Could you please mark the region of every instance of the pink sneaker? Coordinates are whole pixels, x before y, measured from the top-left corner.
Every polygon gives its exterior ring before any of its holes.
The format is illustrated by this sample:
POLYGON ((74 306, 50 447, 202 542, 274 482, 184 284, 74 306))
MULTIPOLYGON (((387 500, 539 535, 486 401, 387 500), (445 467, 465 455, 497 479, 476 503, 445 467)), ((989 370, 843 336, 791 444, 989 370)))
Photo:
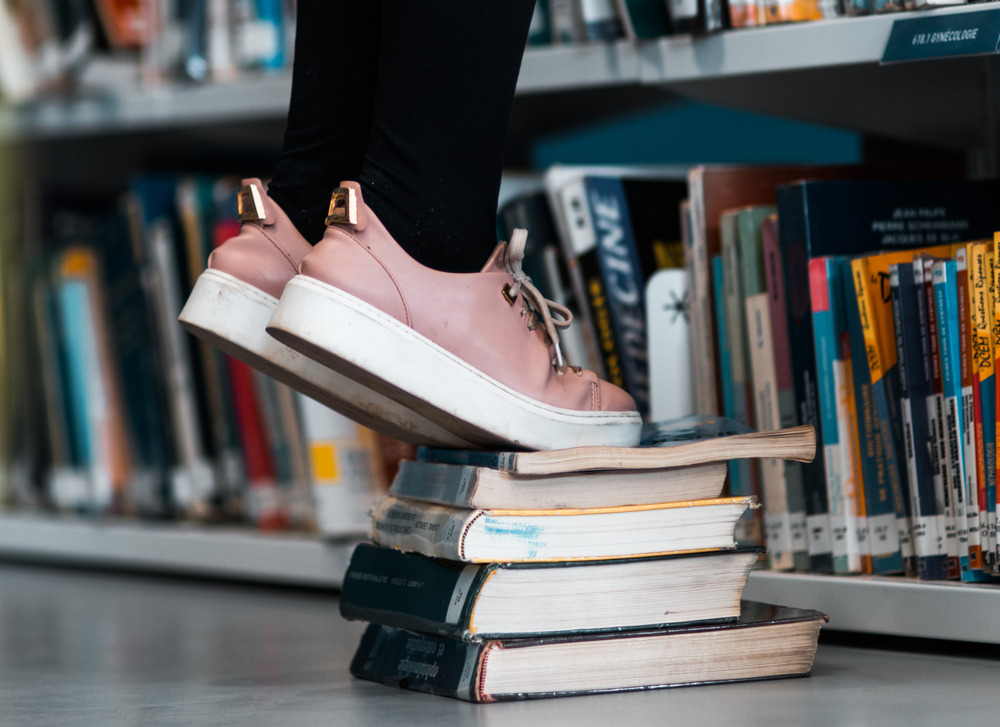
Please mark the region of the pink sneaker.
POLYGON ((295 274, 300 261, 312 248, 276 203, 268 197, 260 179, 244 180, 239 199, 242 224, 238 235, 228 240, 210 255, 207 268, 199 277, 179 317, 180 323, 193 334, 208 341, 223 351, 368 427, 407 442, 437 446, 468 447, 470 443, 396 402, 290 349, 267 334, 265 329, 286 284, 295 274))
POLYGON ((526 234, 519 230, 509 244, 501 243, 479 274, 440 273, 418 264, 401 249, 363 201, 359 185, 347 181, 334 194, 326 235, 301 262, 300 273, 287 284, 267 329, 270 334, 317 361, 400 402, 465 439, 487 448, 549 449, 588 445, 636 446, 642 422, 631 397, 621 389, 562 361, 556 329, 569 325, 569 312, 543 299, 520 268, 526 234), (553 310, 562 320, 552 320, 553 310))

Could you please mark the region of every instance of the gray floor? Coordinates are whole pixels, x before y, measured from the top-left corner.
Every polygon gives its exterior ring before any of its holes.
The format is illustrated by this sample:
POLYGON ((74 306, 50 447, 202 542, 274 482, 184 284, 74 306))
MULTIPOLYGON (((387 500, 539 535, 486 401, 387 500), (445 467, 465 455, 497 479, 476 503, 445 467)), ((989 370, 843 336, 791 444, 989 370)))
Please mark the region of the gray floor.
POLYGON ((337 725, 542 725, 624 724, 743 725, 852 725, 997 724, 996 689, 1000 679, 1000 658, 969 657, 821 644, 812 678, 478 706, 353 680, 346 668, 363 625, 340 619, 335 594, 183 580, 0 564, 0 727, 83 725, 337 725))

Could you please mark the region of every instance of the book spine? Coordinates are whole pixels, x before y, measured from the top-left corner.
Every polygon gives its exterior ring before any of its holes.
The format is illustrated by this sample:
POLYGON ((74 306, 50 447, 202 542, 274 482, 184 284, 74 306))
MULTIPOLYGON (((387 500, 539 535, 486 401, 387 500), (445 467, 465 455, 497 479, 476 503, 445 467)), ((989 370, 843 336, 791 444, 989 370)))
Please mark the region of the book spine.
MULTIPOLYGON (((753 396, 743 292, 741 266, 736 228, 736 212, 725 212, 720 217, 720 231, 723 272, 723 304, 719 309, 724 315, 726 323, 723 331, 730 354, 729 358, 732 395, 729 404, 723 411, 724 416, 749 426, 753 419, 753 396)), ((737 496, 761 495, 759 462, 753 459, 731 460, 729 467, 730 493, 737 496)), ((740 530, 741 541, 761 544, 765 542, 761 512, 754 510, 745 515, 740 530)))
POLYGON ((912 533, 919 577, 925 580, 939 580, 944 578, 944 539, 937 513, 930 456, 926 393, 922 351, 919 339, 921 332, 918 319, 922 290, 916 288, 914 278, 914 265, 910 263, 900 263, 890 267, 890 287, 895 324, 894 329, 897 347, 897 357, 901 383, 901 410, 905 435, 905 450, 911 501, 912 533))
POLYGON ((594 310, 594 299, 604 304, 603 296, 594 296, 589 284, 595 280, 600 294, 600 277, 596 270, 596 262, 591 265, 591 259, 595 256, 596 236, 587 205, 584 183, 581 177, 567 182, 561 188, 548 191, 556 209, 555 217, 573 294, 580 305, 575 312, 580 318, 579 324, 591 335, 585 338, 587 349, 587 367, 592 369, 600 376, 610 379, 610 374, 605 367, 604 352, 609 345, 613 345, 609 318, 606 307, 594 310))
POLYGON ((468 638, 471 615, 481 588, 494 566, 466 564, 427 558, 386 548, 362 544, 356 548, 346 573, 340 599, 340 615, 350 620, 360 620, 462 638, 468 638))
MULTIPOLYGON (((1000 371, 1000 263, 997 259, 997 249, 1000 249, 1000 233, 994 233, 993 274, 991 292, 993 320, 992 328, 994 359, 994 382, 996 378, 996 371, 1000 371)), ((994 411, 995 431, 1000 433, 1000 387, 994 384, 994 411)), ((994 574, 1000 574, 1000 517, 997 516, 995 544, 995 549, 997 565, 994 570, 994 574)), ((990 504, 1000 516, 1000 487, 996 487, 996 497, 990 499, 990 504)), ((995 458, 994 477, 1000 484, 1000 458, 995 458)))
POLYGON ((347 417, 299 393, 296 398, 301 420, 316 510, 316 519, 320 532, 327 536, 340 537, 356 537, 364 534, 368 526, 370 511, 376 500, 378 478, 374 449, 375 445, 367 430, 347 417))
POLYGON ((621 179, 610 177, 588 177, 584 180, 586 200, 595 236, 595 245, 590 251, 580 254, 580 263, 586 280, 592 307, 598 326, 608 380, 629 392, 635 400, 640 413, 647 414, 649 406, 649 378, 644 296, 645 277, 636 247, 636 240, 621 179))
POLYGON ((579 0, 581 17, 587 40, 614 40, 624 36, 623 24, 615 3, 611 0, 579 0))
POLYGON ((450 508, 429 506, 413 508, 404 500, 387 498, 376 507, 371 519, 371 536, 376 543, 383 546, 456 561, 463 561, 463 543, 469 523, 480 513, 476 511, 455 510, 450 508))
POLYGON ((995 505, 991 508, 989 503, 995 500, 995 400, 992 339, 992 272, 991 267, 992 243, 977 243, 970 246, 969 273, 970 341, 974 394, 974 421, 977 458, 977 506, 981 556, 980 568, 983 575, 992 574, 995 562, 995 525, 991 528, 991 521, 995 524, 995 505))
POLYGON ((390 489, 390 494, 399 497, 408 497, 421 500, 470 508, 474 507, 473 500, 478 482, 478 468, 474 466, 434 464, 410 460, 402 460, 390 489))
POLYGON ((907 474, 903 459, 905 450, 899 408, 900 397, 895 339, 890 296, 884 283, 888 281, 888 265, 891 260, 912 259, 912 254, 903 252, 895 256, 889 253, 853 260, 852 266, 861 324, 865 341, 875 419, 882 441, 885 472, 896 517, 900 549, 905 571, 915 575, 916 569, 911 532, 907 474))
POLYGON ((962 436, 961 441, 964 475, 964 495, 966 506, 966 524, 968 559, 968 569, 963 569, 963 579, 975 580, 974 571, 982 571, 982 551, 979 516, 979 467, 978 446, 981 442, 981 429, 978 438, 976 430, 976 413, 978 394, 978 384, 974 381, 972 347, 972 326, 969 283, 971 245, 963 245, 956 252, 956 294, 959 355, 960 411, 962 436))
POLYGON ((853 417, 846 402, 852 397, 851 383, 844 360, 847 346, 839 277, 840 267, 838 261, 822 258, 809 260, 810 297, 813 312, 817 391, 821 416, 819 430, 822 438, 831 534, 834 571, 838 573, 861 573, 863 568, 862 557, 867 550, 867 527, 858 500, 859 470, 855 467, 857 446, 852 426, 853 417))
POLYGON ((689 173, 689 197, 692 223, 685 239, 685 264, 689 278, 689 313, 692 331, 703 331, 706 335, 692 335, 692 369, 694 381, 696 411, 706 414, 715 414, 719 412, 716 354, 714 344, 714 335, 708 335, 714 328, 714 319, 709 265, 710 251, 707 237, 704 192, 702 181, 703 170, 695 168, 689 173))
POLYGON ((954 259, 936 261, 933 266, 933 280, 937 316, 943 399, 943 433, 946 444, 946 488, 950 491, 952 499, 952 517, 956 534, 958 558, 962 574, 969 569, 968 540, 965 494, 965 466, 962 448, 964 436, 962 429, 960 365, 960 351, 958 337, 958 307, 956 281, 956 263, 954 259))
POLYGON ((873 573, 901 572, 903 568, 895 506, 885 455, 886 448, 890 446, 878 421, 869 356, 874 353, 864 329, 872 320, 869 315, 863 322, 861 304, 865 288, 863 280, 857 281, 850 261, 844 261, 843 281, 849 333, 862 469, 862 478, 868 523, 873 573))
POLYGON ((933 268, 935 260, 928 257, 924 262, 924 283, 928 329, 928 334, 925 338, 928 345, 927 360, 929 366, 932 395, 929 399, 929 418, 931 429, 931 442, 936 451, 937 473, 935 479, 936 494, 944 525, 947 572, 951 578, 959 578, 958 537, 954 513, 953 497, 950 482, 950 458, 945 422, 945 399, 942 373, 941 344, 938 317, 937 299, 934 284, 933 268))
POLYGON ((451 449, 422 446, 417 449, 417 459, 421 461, 492 468, 500 471, 511 472, 515 470, 517 452, 507 452, 451 449))
MULTIPOLYGON (((767 207, 753 207, 740 210, 737 222, 745 299, 745 305, 754 396, 755 425, 758 430, 770 431, 782 428, 782 418, 771 316, 771 306, 766 285, 760 223, 772 210, 767 207)), ((768 549, 775 569, 807 570, 809 566, 806 517, 800 470, 788 467, 786 462, 765 458, 760 464, 765 505, 765 523, 768 549)))
MULTIPOLYGON (((804 420, 795 385, 794 362, 788 327, 788 312, 790 305, 786 289, 776 215, 770 215, 761 222, 761 231, 767 292, 769 297, 780 414, 782 428, 811 423, 815 428, 818 423, 814 415, 809 421, 804 420)), ((811 572, 821 573, 833 571, 830 525, 821 448, 812 463, 788 463, 789 474, 800 479, 806 517, 807 544, 811 572)), ((808 364, 812 366, 811 356, 808 364)))
POLYGON ((451 697, 473 702, 489 701, 479 690, 485 645, 481 642, 469 642, 370 623, 364 633, 350 665, 350 672, 355 677, 431 694, 451 697))

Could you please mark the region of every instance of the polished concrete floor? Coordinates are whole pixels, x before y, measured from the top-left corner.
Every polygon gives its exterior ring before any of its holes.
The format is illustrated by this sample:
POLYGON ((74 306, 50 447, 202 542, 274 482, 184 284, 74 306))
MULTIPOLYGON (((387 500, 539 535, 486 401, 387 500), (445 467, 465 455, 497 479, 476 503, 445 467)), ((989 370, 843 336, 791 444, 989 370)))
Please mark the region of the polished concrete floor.
POLYGON ((0 727, 213 725, 294 727, 300 725, 485 725, 489 727, 548 725, 746 725, 777 726, 996 724, 1000 659, 980 650, 973 656, 876 649, 822 642, 811 678, 744 684, 483 705, 402 691, 352 679, 346 669, 363 625, 341 620, 333 593, 7 564, 0 564, 0 727))

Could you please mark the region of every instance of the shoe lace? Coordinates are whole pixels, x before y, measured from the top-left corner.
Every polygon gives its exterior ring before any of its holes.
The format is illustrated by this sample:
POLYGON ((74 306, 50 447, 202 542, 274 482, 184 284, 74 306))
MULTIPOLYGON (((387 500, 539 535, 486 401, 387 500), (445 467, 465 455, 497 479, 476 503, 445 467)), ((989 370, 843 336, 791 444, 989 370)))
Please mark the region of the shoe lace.
POLYGON ((518 293, 524 293, 523 299, 533 315, 528 327, 535 327, 535 316, 541 319, 547 335, 553 346, 555 353, 553 364, 561 375, 569 368, 578 369, 569 365, 563 355, 559 341, 558 330, 568 328, 573 320, 573 314, 567 307, 545 298, 522 268, 528 231, 519 227, 513 231, 504 259, 506 269, 515 282, 507 293, 511 301, 516 300, 518 293))

